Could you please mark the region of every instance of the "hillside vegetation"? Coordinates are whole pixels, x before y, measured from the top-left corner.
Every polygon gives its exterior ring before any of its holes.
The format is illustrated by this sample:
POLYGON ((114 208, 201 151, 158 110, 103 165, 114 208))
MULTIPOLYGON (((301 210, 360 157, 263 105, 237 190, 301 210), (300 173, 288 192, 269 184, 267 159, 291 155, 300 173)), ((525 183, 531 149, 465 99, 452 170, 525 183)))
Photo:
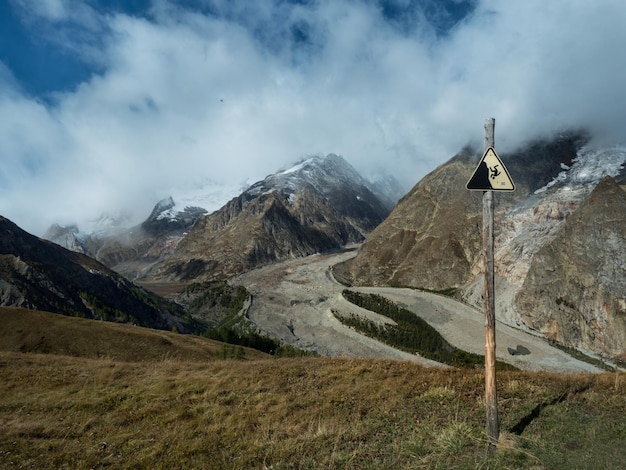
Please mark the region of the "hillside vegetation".
POLYGON ((0 307, 0 351, 29 352, 92 358, 105 358, 121 361, 158 361, 166 359, 174 359, 182 361, 208 361, 222 358, 255 359, 264 358, 268 355, 254 349, 230 345, 200 337, 144 328, 131 325, 77 318, 51 313, 12 307, 0 307))
POLYGON ((626 374, 569 375, 508 371, 498 374, 501 438, 497 452, 488 458, 484 428, 484 377, 480 370, 427 369, 408 362, 320 357, 269 359, 245 362, 229 360, 200 362, 173 360, 139 362, 0 351, 0 468, 74 469, 83 468, 342 469, 495 468, 499 469, 622 468, 626 458, 626 374))
MULTIPOLYGON (((394 324, 380 324, 354 314, 343 316, 333 312, 334 316, 344 324, 366 335, 377 339, 395 348, 412 353, 416 353, 426 358, 439 362, 457 367, 475 368, 482 366, 485 362, 484 356, 467 352, 454 347, 447 342, 435 328, 409 310, 399 307, 394 303, 377 294, 364 294, 345 289, 342 293, 343 297, 355 305, 382 315, 393 320, 394 324)), ((509 369, 515 369, 515 367, 501 361, 497 361, 496 366, 498 370, 509 369)))

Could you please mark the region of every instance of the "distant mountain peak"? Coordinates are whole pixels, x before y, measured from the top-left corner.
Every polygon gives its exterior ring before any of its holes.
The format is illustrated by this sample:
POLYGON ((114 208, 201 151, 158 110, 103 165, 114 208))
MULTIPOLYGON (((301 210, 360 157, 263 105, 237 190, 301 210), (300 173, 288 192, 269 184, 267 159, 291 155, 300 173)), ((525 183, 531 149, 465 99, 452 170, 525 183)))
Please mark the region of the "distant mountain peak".
POLYGON ((163 213, 175 207, 175 203, 173 198, 170 196, 157 202, 152 212, 148 218, 149 220, 153 220, 163 216, 163 213))
MULTIPOLYGON (((191 187, 187 193, 175 193, 158 201, 145 221, 122 232, 116 231, 109 236, 102 231, 90 236, 73 229, 49 231, 50 239, 68 248, 90 254, 100 261, 133 279, 149 276, 153 267, 175 255, 184 258, 183 252, 197 253, 196 245, 206 245, 208 234, 196 235, 201 226, 210 232, 224 229, 219 241, 203 250, 221 250, 223 245, 237 254, 219 262, 223 267, 250 247, 249 259, 233 264, 231 271, 262 262, 292 256, 301 256, 337 248, 348 243, 359 242, 385 218, 399 197, 393 179, 389 178, 384 184, 372 184, 365 179, 341 156, 330 153, 324 156, 310 156, 280 170, 253 184, 210 211, 205 209, 224 197, 229 191, 214 191, 202 184, 191 187), (206 229, 207 217, 213 222, 213 229, 206 229), (254 233, 250 232, 255 224, 260 224, 254 233), (236 240, 243 248, 234 246, 236 240)), ((201 259, 210 255, 198 254, 201 259)))
POLYGON ((180 243, 170 258, 152 270, 148 277, 186 279, 234 275, 258 265, 286 258, 303 256, 339 248, 345 244, 359 242, 385 218, 390 210, 372 191, 364 178, 341 157, 335 154, 310 157, 277 172, 252 185, 238 196, 214 213, 201 217, 190 232, 180 243))

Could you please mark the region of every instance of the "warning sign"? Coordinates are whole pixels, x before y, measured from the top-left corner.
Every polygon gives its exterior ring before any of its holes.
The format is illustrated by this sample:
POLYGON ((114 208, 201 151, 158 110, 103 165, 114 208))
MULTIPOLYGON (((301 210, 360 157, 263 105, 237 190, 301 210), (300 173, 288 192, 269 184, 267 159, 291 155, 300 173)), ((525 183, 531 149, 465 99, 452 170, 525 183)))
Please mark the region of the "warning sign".
POLYGON ((497 191, 512 191, 515 189, 514 184, 506 168, 492 147, 489 147, 486 151, 469 181, 465 187, 469 190, 477 190, 486 191, 490 190, 497 191))

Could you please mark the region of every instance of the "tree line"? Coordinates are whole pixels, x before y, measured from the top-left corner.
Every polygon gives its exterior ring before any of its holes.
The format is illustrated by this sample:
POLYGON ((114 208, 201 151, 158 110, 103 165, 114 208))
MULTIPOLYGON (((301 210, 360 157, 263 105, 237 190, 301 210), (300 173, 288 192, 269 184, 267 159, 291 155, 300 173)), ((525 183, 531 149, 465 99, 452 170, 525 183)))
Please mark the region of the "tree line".
MULTIPOLYGON (((453 346, 444 339, 439 332, 416 314, 395 304, 382 296, 375 294, 365 294, 345 289, 342 293, 345 299, 357 306, 377 313, 393 320, 396 324, 380 324, 352 313, 346 317, 333 312, 335 316, 344 324, 366 335, 398 349, 411 353, 416 353, 425 358, 457 367, 472 368, 484 367, 484 356, 464 351, 453 346)), ((502 370, 510 370, 516 368, 508 364, 498 361, 496 366, 502 370)))

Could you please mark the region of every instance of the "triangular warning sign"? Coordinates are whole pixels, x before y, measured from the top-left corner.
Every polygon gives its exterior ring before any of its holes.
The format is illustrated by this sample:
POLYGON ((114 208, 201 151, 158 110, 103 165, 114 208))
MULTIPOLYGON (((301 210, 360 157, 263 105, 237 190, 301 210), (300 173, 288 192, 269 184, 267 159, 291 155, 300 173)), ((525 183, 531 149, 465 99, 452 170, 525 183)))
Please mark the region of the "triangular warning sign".
POLYGON ((490 190, 497 191, 512 191, 515 189, 514 184, 506 168, 492 147, 489 147, 486 151, 469 181, 465 187, 469 190, 477 190, 486 191, 490 190))

